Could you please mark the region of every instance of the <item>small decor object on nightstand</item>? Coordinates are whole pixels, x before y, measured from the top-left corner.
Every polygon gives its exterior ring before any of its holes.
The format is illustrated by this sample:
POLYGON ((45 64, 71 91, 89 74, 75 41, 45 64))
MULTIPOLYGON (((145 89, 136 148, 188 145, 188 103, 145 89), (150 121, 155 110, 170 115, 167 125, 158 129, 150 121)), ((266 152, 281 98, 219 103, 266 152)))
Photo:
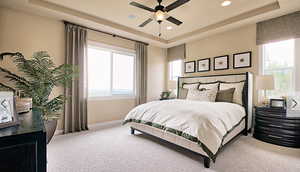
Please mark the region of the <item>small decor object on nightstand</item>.
POLYGON ((185 62, 185 73, 194 73, 196 70, 196 62, 194 61, 188 61, 190 62, 185 62))
POLYGON ((224 70, 229 69, 229 55, 226 55, 222 56, 214 57, 214 70, 224 70))
POLYGON ((250 51, 246 52, 245 52, 234 54, 233 55, 233 67, 234 69, 241 68, 246 68, 251 67, 252 59, 251 61, 252 52, 250 51))
POLYGON ((163 92, 162 92, 160 96, 161 96, 160 100, 166 100, 170 98, 171 92, 169 91, 165 91, 163 92))
POLYGON ((283 99, 270 99, 270 107, 273 108, 282 108, 282 109, 286 108, 286 101, 283 99))
POLYGON ((210 58, 205 58, 207 59, 201 59, 197 61, 197 72, 206 72, 210 71, 210 58))
POLYGON ((19 123, 18 117, 16 112, 14 96, 13 92, 0 92, 0 128, 4 128, 16 125, 20 124, 19 123))

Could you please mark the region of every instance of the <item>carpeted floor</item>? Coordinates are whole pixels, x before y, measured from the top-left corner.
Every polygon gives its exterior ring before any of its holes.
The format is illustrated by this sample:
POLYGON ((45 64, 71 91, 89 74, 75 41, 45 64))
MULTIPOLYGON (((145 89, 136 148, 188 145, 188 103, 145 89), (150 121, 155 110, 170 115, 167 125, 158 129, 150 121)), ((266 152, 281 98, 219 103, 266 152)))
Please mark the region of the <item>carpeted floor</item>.
POLYGON ((203 160, 194 154, 148 136, 143 135, 131 136, 127 126, 115 126, 93 128, 89 131, 61 136, 56 136, 48 146, 48 172, 300 172, 300 149, 287 148, 273 145, 256 140, 250 136, 247 137, 243 136, 239 137, 236 141, 229 145, 224 151, 219 154, 216 164, 212 164, 210 169, 203 168, 203 160))

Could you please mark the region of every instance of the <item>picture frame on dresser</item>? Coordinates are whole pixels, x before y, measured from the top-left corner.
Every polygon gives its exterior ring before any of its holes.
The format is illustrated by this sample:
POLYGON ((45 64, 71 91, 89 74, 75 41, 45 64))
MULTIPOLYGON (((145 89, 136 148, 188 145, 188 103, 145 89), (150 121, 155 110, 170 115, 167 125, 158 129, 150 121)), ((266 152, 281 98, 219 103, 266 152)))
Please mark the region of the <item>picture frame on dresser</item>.
POLYGON ((184 63, 184 72, 187 73, 195 73, 196 71, 196 61, 188 61, 184 63))
POLYGON ((197 72, 206 72, 210 71, 211 62, 210 58, 203 58, 205 59, 201 59, 197 60, 197 72))
POLYGON ((222 55, 224 56, 220 56, 214 57, 214 68, 215 72, 217 70, 225 70, 229 69, 229 55, 222 55))
POLYGON ((244 68, 248 68, 252 67, 252 53, 251 51, 248 51, 244 52, 233 54, 233 68, 235 69, 244 68))
POLYGON ((16 109, 16 101, 14 95, 14 93, 9 91, 0 91, 0 129, 9 127, 17 125, 20 123, 18 117, 18 115, 16 109))

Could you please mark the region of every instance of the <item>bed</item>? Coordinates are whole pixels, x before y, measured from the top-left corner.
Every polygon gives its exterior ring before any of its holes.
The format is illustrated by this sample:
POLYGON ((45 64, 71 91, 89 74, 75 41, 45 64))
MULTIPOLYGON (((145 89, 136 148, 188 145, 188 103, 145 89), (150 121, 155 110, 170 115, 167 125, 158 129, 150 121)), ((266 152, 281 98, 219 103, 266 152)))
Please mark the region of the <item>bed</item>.
POLYGON ((218 154, 221 150, 238 136, 243 135, 247 136, 247 134, 250 130, 252 125, 252 108, 253 77, 251 73, 247 73, 220 75, 201 76, 189 77, 180 77, 178 80, 178 96, 182 93, 186 84, 193 84, 197 83, 204 84, 218 83, 218 89, 220 89, 220 83, 228 84, 243 83, 242 91, 240 89, 240 103, 195 101, 179 99, 171 100, 149 102, 138 106, 131 111, 125 118, 124 123, 130 126, 132 135, 136 130, 146 134, 151 135, 194 152, 198 154, 204 158, 204 166, 209 169, 211 161, 215 162, 218 154))

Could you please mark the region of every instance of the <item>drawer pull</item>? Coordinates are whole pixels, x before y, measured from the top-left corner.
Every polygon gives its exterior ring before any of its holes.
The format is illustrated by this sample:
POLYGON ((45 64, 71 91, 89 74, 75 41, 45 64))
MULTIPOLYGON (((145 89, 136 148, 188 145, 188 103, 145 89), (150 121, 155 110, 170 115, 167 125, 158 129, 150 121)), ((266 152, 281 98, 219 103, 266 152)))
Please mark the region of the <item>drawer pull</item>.
POLYGON ((279 139, 281 139, 283 138, 279 136, 269 135, 267 136, 279 139))

